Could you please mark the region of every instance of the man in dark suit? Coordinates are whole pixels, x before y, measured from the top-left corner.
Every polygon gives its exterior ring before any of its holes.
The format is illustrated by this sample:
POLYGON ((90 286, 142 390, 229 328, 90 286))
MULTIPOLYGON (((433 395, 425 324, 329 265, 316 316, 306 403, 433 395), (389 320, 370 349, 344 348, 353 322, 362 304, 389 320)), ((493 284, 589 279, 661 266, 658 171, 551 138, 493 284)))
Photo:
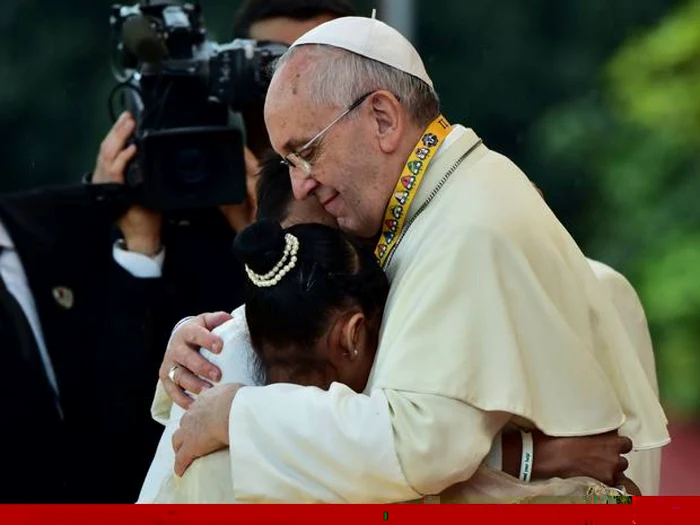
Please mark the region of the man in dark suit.
POLYGON ((117 453, 118 448, 104 446, 98 456, 106 460, 105 472, 99 476, 105 486, 102 492, 113 501, 135 502, 162 431, 161 427, 151 419, 150 409, 163 351, 173 325, 179 320, 192 312, 192 305, 215 304, 220 310, 231 311, 242 303, 243 272, 230 250, 236 232, 217 209, 192 214, 185 220, 163 219, 161 234, 165 255, 159 272, 148 275, 140 274, 138 268, 122 266, 115 259, 127 262, 119 258, 119 246, 111 247, 111 263, 109 269, 110 297, 106 305, 105 319, 111 320, 102 330, 99 341, 107 345, 101 351, 96 373, 102 375, 101 387, 103 404, 100 411, 104 434, 109 436, 109 443, 127 443, 131 455, 117 453), (113 479, 122 480, 116 487, 113 479), (117 318, 120 326, 114 326, 117 318))
POLYGON ((147 276, 115 255, 113 226, 125 208, 116 197, 121 194, 116 185, 90 186, 85 185, 0 196, 0 339, 6 375, 1 390, 6 403, 0 446, 6 457, 0 484, 0 502, 134 502, 162 431, 150 417, 149 408, 164 347, 173 324, 195 308, 204 309, 211 304, 228 311, 240 305, 242 278, 230 248, 235 232, 220 213, 194 213, 187 222, 164 221, 163 236, 169 251, 160 276, 147 276), (130 387, 123 388, 124 377, 130 387))
POLYGON ((46 190, 0 197, 0 337, 5 373, 1 388, 5 405, 0 443, 4 456, 0 496, 1 502, 53 502, 76 501, 75 484, 90 489, 80 457, 89 457, 91 423, 88 418, 95 413, 97 397, 92 388, 98 335, 96 329, 102 321, 97 305, 102 304, 100 294, 106 293, 98 273, 104 264, 99 260, 110 239, 103 234, 109 231, 110 214, 107 206, 98 213, 84 187, 46 190))

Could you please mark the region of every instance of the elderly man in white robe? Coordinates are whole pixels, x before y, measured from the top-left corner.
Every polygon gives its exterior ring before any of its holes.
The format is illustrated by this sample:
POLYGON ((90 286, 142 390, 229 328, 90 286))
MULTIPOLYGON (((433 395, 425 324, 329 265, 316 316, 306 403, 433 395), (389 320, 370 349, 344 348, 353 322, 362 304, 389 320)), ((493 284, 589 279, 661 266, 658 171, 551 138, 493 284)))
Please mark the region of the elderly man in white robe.
MULTIPOLYGON (((317 198, 345 231, 376 241, 376 254, 392 282, 378 352, 366 392, 360 395, 336 383, 328 391, 292 385, 225 385, 208 390, 191 405, 173 439, 178 474, 196 458, 228 446, 236 501, 273 501, 378 502, 403 501, 437 493, 471 477, 491 450, 494 439, 504 428, 537 429, 551 436, 588 436, 615 430, 632 439, 636 450, 657 449, 669 442, 665 417, 617 311, 575 243, 539 197, 524 174, 506 158, 488 149, 471 129, 449 124, 440 113, 438 99, 418 53, 401 35, 377 20, 351 17, 328 22, 301 37, 278 65, 266 101, 266 121, 274 149, 288 162, 297 199, 317 198)), ((170 345, 216 346, 200 316, 198 330, 177 330, 170 345)), ((171 373, 165 388, 186 383, 185 362, 180 374, 171 373)), ((531 464, 524 453, 520 478, 529 479, 531 464)))

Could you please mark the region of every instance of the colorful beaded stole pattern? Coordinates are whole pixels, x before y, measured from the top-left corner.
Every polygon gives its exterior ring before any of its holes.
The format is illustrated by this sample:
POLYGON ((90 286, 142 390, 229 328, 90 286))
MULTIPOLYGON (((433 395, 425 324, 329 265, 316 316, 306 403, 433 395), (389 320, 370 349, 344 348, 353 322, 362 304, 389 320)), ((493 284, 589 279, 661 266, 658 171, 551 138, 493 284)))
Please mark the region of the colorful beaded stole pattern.
POLYGON ((424 175, 435 154, 452 128, 452 127, 441 114, 426 129, 410 156, 398 181, 386 210, 381 235, 375 250, 375 255, 382 268, 385 263, 404 227, 409 209, 421 183, 424 175))

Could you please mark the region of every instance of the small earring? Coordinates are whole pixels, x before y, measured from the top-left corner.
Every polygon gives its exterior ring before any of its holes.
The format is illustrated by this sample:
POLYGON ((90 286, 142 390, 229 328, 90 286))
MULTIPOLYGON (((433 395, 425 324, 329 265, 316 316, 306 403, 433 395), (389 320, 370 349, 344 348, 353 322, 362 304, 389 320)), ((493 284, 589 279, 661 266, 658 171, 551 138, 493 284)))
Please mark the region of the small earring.
POLYGON ((356 356, 358 356, 359 355, 359 351, 356 349, 353 350, 353 355, 356 356))

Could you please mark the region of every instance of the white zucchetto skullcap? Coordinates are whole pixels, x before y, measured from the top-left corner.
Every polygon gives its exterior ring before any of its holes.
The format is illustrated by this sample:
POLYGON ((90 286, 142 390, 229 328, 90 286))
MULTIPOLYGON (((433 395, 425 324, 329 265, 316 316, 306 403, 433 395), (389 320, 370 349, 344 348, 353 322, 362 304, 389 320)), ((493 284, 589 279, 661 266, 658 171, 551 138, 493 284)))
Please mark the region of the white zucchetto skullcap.
POLYGON ((411 43, 395 29, 374 18, 358 17, 343 17, 326 22, 304 34, 290 46, 295 47, 311 44, 320 44, 340 48, 377 61, 416 77, 433 88, 433 83, 427 73, 421 57, 411 43))

